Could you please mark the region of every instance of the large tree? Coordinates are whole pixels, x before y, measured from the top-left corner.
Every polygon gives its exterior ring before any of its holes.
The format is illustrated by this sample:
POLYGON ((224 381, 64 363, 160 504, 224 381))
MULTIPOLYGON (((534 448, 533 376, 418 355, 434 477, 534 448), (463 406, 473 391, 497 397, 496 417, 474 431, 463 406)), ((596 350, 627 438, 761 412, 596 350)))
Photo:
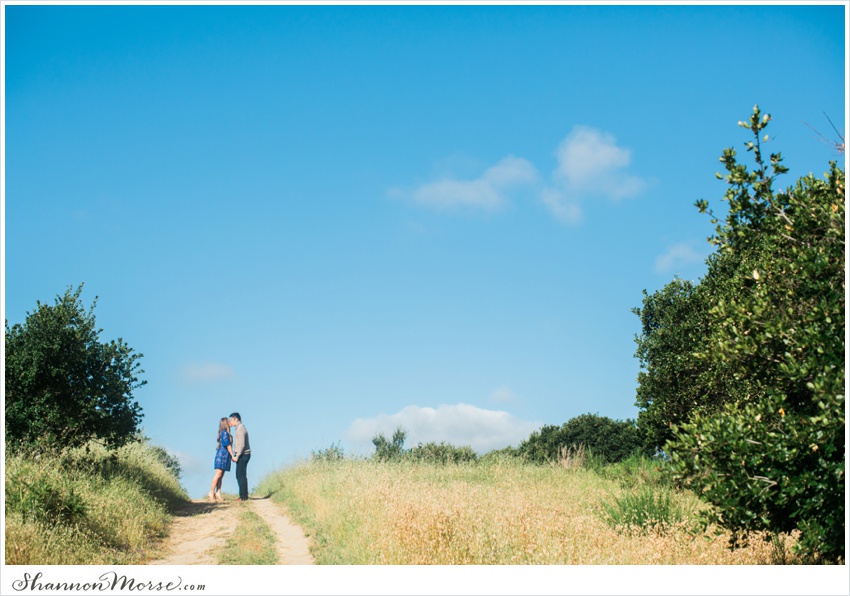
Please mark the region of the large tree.
MULTIPOLYGON (((665 447, 678 478, 714 506, 708 519, 733 531, 733 544, 755 531, 781 532, 800 531, 799 549, 813 560, 834 562, 844 560, 844 472, 845 450, 844 377, 845 173, 833 162, 822 180, 808 174, 787 190, 774 190, 775 177, 786 172, 780 154, 762 155, 763 132, 771 119, 756 106, 749 121, 739 123, 754 135, 745 146, 753 155, 753 169, 740 162, 734 149, 724 150, 727 213, 722 219, 712 214, 717 234, 710 239, 718 248, 700 285, 699 309, 679 308, 666 325, 703 329, 704 338, 677 344, 670 342, 663 361, 704 368, 684 385, 688 393, 678 392, 688 414, 671 418, 670 440, 665 447)), ((701 211, 711 214, 706 201, 696 202, 701 211)), ((670 386, 665 398, 668 402, 678 393, 670 386)), ((650 403, 643 411, 652 412, 658 404, 650 403)), ((657 418, 644 415, 643 419, 655 423, 657 418)))
POLYGON ((7 445, 13 448, 34 443, 53 446, 79 445, 92 438, 99 438, 112 445, 121 445, 135 434, 142 416, 141 409, 131 393, 146 383, 137 376, 143 372, 138 361, 141 357, 121 339, 101 342, 99 338, 102 331, 96 327, 94 309, 97 299, 87 311, 80 299, 82 284, 75 291, 71 287, 51 305, 38 302, 34 312, 28 313, 23 324, 5 325, 5 396, 7 445))

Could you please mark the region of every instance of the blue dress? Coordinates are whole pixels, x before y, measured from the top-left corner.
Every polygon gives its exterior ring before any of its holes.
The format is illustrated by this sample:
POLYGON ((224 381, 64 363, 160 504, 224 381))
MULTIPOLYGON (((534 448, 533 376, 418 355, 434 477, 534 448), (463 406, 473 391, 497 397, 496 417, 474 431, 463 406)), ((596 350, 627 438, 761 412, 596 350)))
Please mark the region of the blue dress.
POLYGON ((224 470, 226 472, 230 471, 232 458, 226 447, 231 444, 229 433, 225 430, 221 430, 220 443, 221 443, 216 452, 215 458, 214 469, 224 470))

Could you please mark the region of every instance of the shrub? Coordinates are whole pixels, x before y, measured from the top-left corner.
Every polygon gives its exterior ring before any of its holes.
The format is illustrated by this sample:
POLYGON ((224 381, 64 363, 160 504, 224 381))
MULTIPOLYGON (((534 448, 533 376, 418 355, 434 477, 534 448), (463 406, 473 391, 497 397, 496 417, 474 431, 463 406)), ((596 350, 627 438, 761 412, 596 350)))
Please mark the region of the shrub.
POLYGON ((406 458, 414 461, 441 464, 453 464, 474 462, 478 459, 477 455, 470 446, 463 446, 459 447, 442 442, 438 443, 432 442, 424 444, 419 444, 411 449, 406 455, 406 458))
MULTIPOLYGON (((734 378, 722 409, 696 412, 675 428, 666 448, 678 479, 715 506, 708 518, 732 532, 732 547, 752 532, 790 533, 799 530, 798 553, 815 562, 842 562, 845 558, 845 209, 845 173, 832 161, 823 180, 807 174, 782 192, 772 189, 775 177, 787 171, 778 153, 770 155, 769 164, 762 154, 763 132, 771 118, 755 107, 749 121, 738 123, 754 135, 745 148, 755 156, 753 170, 738 161, 734 149, 725 149, 721 161, 728 172, 725 176, 728 211, 724 221, 714 218, 717 234, 711 241, 720 249, 716 263, 730 260, 740 265, 730 269, 710 269, 708 274, 719 292, 711 296, 713 305, 708 312, 710 336, 695 357, 734 378)), ((709 213, 706 201, 698 201, 699 210, 709 213)))
POLYGON ((600 469, 599 473, 604 477, 615 480, 624 488, 633 489, 641 486, 662 487, 668 487, 672 486, 669 464, 666 460, 656 457, 651 458, 644 455, 635 454, 616 463, 608 465, 600 469))
POLYGON ((576 449, 582 446, 606 463, 617 462, 631 455, 640 449, 641 443, 636 426, 632 420, 620 421, 592 414, 584 414, 568 421, 561 426, 547 425, 532 433, 529 438, 521 443, 517 450, 519 455, 532 462, 541 463, 557 461, 563 447, 576 449))
POLYGON ((310 452, 312 461, 326 461, 330 462, 335 461, 341 461, 345 459, 344 449, 338 443, 331 444, 328 448, 310 452))
POLYGON ((375 447, 375 451, 373 458, 379 461, 399 460, 405 452, 404 448, 404 444, 406 437, 406 431, 401 427, 397 427, 394 432, 391 440, 387 440, 383 433, 377 434, 372 440, 375 447))

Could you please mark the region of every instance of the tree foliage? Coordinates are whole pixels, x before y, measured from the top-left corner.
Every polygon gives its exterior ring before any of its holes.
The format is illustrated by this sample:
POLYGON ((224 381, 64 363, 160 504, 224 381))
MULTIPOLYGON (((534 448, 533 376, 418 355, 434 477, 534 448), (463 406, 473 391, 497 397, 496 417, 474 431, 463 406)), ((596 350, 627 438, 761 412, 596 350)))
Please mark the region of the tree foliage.
POLYGON ((590 450, 591 454, 607 463, 613 463, 624 459, 640 450, 641 440, 634 422, 630 420, 621 421, 598 415, 587 413, 571 419, 560 426, 552 425, 544 425, 539 431, 535 431, 517 447, 517 454, 528 461, 542 463, 549 461, 557 461, 562 449, 575 449, 581 447, 590 450))
POLYGON ((707 519, 733 531, 733 546, 753 531, 785 532, 801 530, 799 549, 813 560, 839 561, 844 559, 844 311, 845 231, 844 173, 833 161, 823 180, 807 175, 785 190, 774 190, 774 179, 787 171, 778 152, 767 157, 761 151, 770 117, 756 106, 749 120, 738 124, 750 130, 754 138, 744 146, 754 156, 752 169, 740 162, 734 149, 724 149, 721 160, 725 168, 727 214, 722 219, 714 215, 704 200, 696 202, 700 211, 710 214, 717 231, 710 239, 718 251, 709 258, 707 275, 698 284, 674 293, 670 286, 644 300, 638 354, 645 368, 638 393, 642 434, 658 444, 663 438, 677 478, 715 506, 707 519), (646 327, 643 314, 652 315, 660 324, 646 327), (654 303, 663 303, 662 318, 653 314, 654 303))
MULTIPOLYGON (((707 284, 697 284, 676 278, 654 294, 645 293, 642 307, 633 310, 641 319, 641 334, 635 338, 638 348, 635 354, 641 364, 635 403, 640 408, 637 423, 643 446, 648 453, 659 452, 672 437, 672 425, 686 422, 694 411, 711 411, 724 402, 728 392, 728 385, 735 383, 721 367, 712 366, 697 356, 707 348, 710 322, 710 292, 707 284)), ((715 269, 720 264, 715 260, 715 269)))
POLYGON ((378 461, 408 461, 435 464, 455 464, 476 462, 478 457, 475 451, 469 446, 456 446, 442 442, 419 443, 410 449, 405 449, 404 444, 408 433, 401 427, 397 427, 389 441, 384 434, 380 433, 374 436, 372 441, 375 446, 375 452, 372 457, 378 461))
POLYGON ((87 311, 80 300, 83 284, 74 291, 71 287, 50 306, 37 301, 37 309, 27 315, 24 324, 5 325, 5 393, 7 445, 13 448, 29 444, 57 446, 78 446, 95 437, 111 445, 120 445, 133 438, 142 417, 141 409, 131 393, 147 382, 139 380, 141 357, 121 339, 102 342, 98 339, 102 331, 96 327, 94 312, 96 300, 87 311))
POLYGON ((401 427, 397 427, 392 436, 391 440, 388 440, 382 432, 373 437, 372 441, 375 448, 374 459, 381 461, 388 461, 401 459, 405 452, 404 445, 406 438, 406 431, 401 427))
POLYGON ((475 451, 469 446, 457 446, 442 442, 429 442, 424 444, 420 443, 410 449, 406 456, 409 460, 439 464, 455 464, 476 462, 478 457, 475 451))

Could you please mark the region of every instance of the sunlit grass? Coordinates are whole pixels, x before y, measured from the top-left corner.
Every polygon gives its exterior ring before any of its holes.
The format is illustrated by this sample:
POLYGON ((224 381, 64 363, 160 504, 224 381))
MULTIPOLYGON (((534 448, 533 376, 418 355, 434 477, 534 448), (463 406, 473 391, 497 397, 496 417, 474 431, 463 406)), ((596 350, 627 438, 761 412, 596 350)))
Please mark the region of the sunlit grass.
POLYGON ((116 450, 108 450, 93 442, 88 447, 51 454, 13 454, 7 451, 5 460, 6 512, 5 563, 31 565, 138 564, 157 555, 170 520, 169 509, 189 499, 178 481, 152 451, 142 444, 133 443, 116 450))
MULTIPOLYGON (((758 540, 746 548, 730 552, 723 536, 694 535, 690 518, 679 518, 651 531, 612 524, 604 504, 622 498, 639 486, 652 487, 653 481, 640 466, 597 472, 579 467, 525 465, 508 460, 491 463, 444 465, 405 462, 381 463, 366 461, 312 462, 289 467, 265 478, 258 491, 286 503, 316 541, 315 556, 318 563, 327 564, 763 564, 771 562, 771 544, 758 540), (632 482, 625 487, 622 478, 631 474, 632 482)), ((694 495, 661 488, 668 506, 689 516, 700 506, 694 495)))
POLYGON ((218 560, 219 564, 228 565, 274 565, 279 562, 275 550, 275 537, 268 525, 257 515, 242 505, 233 505, 243 507, 239 515, 239 522, 225 548, 220 551, 218 560))

